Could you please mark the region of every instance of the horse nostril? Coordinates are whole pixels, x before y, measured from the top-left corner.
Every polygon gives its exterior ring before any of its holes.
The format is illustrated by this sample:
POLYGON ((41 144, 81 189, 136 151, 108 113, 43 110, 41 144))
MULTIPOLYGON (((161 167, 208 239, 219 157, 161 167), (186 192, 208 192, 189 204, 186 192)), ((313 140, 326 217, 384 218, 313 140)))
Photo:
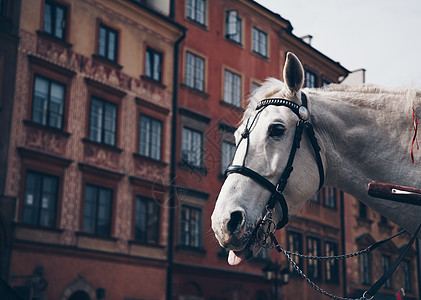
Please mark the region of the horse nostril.
POLYGON ((229 232, 233 234, 234 233, 238 230, 240 230, 242 226, 244 218, 244 213, 240 211, 235 211, 231 213, 231 217, 227 224, 227 228, 229 232))

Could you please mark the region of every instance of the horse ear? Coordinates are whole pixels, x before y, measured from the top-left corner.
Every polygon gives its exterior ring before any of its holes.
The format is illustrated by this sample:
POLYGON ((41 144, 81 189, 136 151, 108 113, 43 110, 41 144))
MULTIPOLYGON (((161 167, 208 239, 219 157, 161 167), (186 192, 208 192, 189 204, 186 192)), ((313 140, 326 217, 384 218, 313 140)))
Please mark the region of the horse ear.
POLYGON ((284 66, 283 75, 285 83, 289 90, 292 94, 296 94, 302 87, 304 82, 304 70, 301 63, 295 54, 288 52, 286 56, 286 61, 284 66))

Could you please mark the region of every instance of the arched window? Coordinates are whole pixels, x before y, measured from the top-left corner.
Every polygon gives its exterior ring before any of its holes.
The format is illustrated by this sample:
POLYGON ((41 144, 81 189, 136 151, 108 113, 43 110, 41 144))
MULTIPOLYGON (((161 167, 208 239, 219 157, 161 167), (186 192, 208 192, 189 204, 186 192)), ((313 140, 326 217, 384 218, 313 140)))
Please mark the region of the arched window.
POLYGON ((84 291, 80 290, 79 290, 75 292, 70 296, 69 300, 91 300, 90 296, 84 291))

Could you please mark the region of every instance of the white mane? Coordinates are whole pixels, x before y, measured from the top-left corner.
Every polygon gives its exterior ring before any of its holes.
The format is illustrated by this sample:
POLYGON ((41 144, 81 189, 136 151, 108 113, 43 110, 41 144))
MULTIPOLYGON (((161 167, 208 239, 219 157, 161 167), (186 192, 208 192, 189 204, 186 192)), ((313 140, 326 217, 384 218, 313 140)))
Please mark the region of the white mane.
MULTIPOLYGON (((412 108, 416 109, 417 117, 421 118, 421 91, 412 88, 402 89, 387 89, 371 85, 364 84, 353 86, 338 84, 331 84, 322 88, 312 89, 306 88, 302 90, 305 92, 318 94, 323 93, 323 96, 332 99, 340 99, 340 101, 346 101, 360 107, 370 107, 373 109, 379 109, 392 112, 401 111, 405 113, 412 113, 412 108)), ((283 82, 275 78, 267 78, 261 87, 253 92, 247 100, 248 104, 242 119, 241 123, 255 113, 255 109, 261 100, 272 97, 283 90, 285 85, 283 82)))

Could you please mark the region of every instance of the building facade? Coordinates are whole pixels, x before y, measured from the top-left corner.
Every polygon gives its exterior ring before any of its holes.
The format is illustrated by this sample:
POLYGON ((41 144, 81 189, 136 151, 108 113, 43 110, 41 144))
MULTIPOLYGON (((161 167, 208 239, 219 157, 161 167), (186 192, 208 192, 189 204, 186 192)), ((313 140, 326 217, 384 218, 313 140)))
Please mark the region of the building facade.
MULTIPOLYGON (((280 299, 320 299, 319 295, 287 265, 285 258, 274 251, 262 251, 258 257, 238 267, 228 267, 226 251, 219 247, 211 229, 210 217, 224 179, 223 174, 235 150, 233 135, 243 113, 248 95, 268 77, 282 78, 282 70, 288 50, 297 54, 305 67, 306 87, 318 87, 337 82, 350 72, 293 34, 290 22, 251 0, 103 0, 24 0, 20 1, 0 1, 2 10, 7 6, 7 17, 0 37, 10 43, 0 43, 0 67, 3 62, 0 90, 2 94, 0 106, 2 138, 0 183, 1 203, 0 225, 2 278, 27 299, 123 299, 128 300, 151 299, 213 299, 273 299, 273 283, 264 282, 262 269, 271 261, 291 270, 289 285, 278 286, 278 294, 280 299)), ((327 186, 312 198, 307 206, 277 236, 282 245, 293 251, 313 255, 336 255, 352 249, 377 236, 366 237, 358 226, 348 196, 327 186)), ((337 295, 350 294, 364 288, 358 276, 361 265, 296 261, 317 285, 337 295)), ((412 293, 417 294, 415 282, 411 281, 412 293)), ((397 280, 408 277, 403 271, 397 280)), ((410 259, 408 268, 414 268, 410 259)))
MULTIPOLYGON (((272 299, 272 283, 264 282, 262 270, 270 260, 280 262, 283 268, 288 267, 284 257, 273 250, 263 251, 257 258, 238 267, 229 267, 227 261, 227 252, 220 248, 211 231, 210 217, 219 191, 224 179, 223 173, 230 162, 235 148, 233 134, 241 118, 248 95, 268 77, 282 78, 282 70, 287 52, 291 51, 298 55, 305 68, 308 87, 318 87, 338 81, 339 76, 347 76, 347 70, 292 34, 292 26, 287 20, 252 1, 219 1, 187 0, 175 2, 175 20, 188 29, 186 37, 180 44, 179 66, 178 73, 179 83, 177 116, 177 175, 175 181, 179 189, 174 225, 175 246, 172 294, 172 299, 272 299)), ((278 236, 282 244, 295 251, 317 255, 342 253, 342 233, 340 192, 326 187, 313 200, 278 236)), ((320 286, 337 294, 343 294, 342 265, 336 264, 327 266, 316 263, 299 262, 303 269, 320 286)), ((281 287, 278 295, 284 299, 319 299, 319 295, 293 271, 289 284, 281 287)))
MULTIPOLYGON (((16 200, 11 240, 12 248, 8 266, 8 283, 27 299, 164 299, 167 269, 167 251, 168 213, 162 204, 168 200, 169 161, 174 55, 174 44, 183 35, 184 29, 161 13, 134 1, 62 1, 39 0, 35 1, 22 1, 19 28, 19 48, 14 52, 17 57, 16 80, 6 168, 2 170, 4 197, 16 200), (155 283, 141 289, 142 283, 155 283), (155 228, 146 232, 145 227, 155 228)), ((13 5, 16 1, 1 1, 2 5, 13 5)))

